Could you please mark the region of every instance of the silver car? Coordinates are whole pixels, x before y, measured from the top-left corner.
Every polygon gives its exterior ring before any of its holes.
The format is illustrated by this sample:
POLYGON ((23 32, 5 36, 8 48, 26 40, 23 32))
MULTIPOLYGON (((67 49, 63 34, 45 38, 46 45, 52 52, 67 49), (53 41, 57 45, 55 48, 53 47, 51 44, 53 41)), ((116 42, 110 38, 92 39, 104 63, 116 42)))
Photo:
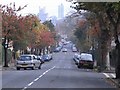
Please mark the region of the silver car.
POLYGON ((35 68, 39 68, 40 64, 40 60, 37 60, 37 57, 34 55, 28 54, 24 54, 23 56, 22 54, 16 62, 16 69, 19 70, 21 69, 19 68, 25 68, 23 69, 30 68, 34 70, 35 68))
POLYGON ((80 54, 76 53, 75 53, 73 57, 73 61, 74 60, 76 65, 78 65, 80 58, 80 54))

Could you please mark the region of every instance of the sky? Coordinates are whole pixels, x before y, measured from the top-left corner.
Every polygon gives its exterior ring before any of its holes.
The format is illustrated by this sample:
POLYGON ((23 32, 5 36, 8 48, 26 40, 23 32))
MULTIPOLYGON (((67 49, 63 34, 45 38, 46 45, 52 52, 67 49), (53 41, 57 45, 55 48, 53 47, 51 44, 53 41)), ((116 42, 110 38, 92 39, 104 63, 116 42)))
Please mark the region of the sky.
POLYGON ((17 8, 17 6, 23 6, 27 4, 27 7, 23 9, 20 13, 23 15, 30 14, 28 13, 36 14, 37 15, 39 11, 39 8, 45 7, 46 13, 48 13, 49 18, 51 16, 57 16, 58 14, 58 4, 59 6, 62 2, 64 6, 64 10, 65 16, 69 11, 70 13, 71 7, 70 9, 71 2, 66 2, 66 0, 2 0, 0 1, 2 5, 6 4, 4 5, 15 2, 17 8))

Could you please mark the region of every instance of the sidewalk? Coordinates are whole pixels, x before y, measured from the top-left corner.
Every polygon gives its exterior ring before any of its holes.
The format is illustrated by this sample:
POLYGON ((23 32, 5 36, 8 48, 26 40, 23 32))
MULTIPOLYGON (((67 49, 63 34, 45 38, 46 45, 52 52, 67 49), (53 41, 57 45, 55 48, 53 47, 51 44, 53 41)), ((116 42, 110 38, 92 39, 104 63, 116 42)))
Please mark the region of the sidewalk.
POLYGON ((102 72, 108 75, 107 79, 111 81, 116 87, 120 89, 120 79, 116 79, 115 76, 116 78, 115 69, 114 67, 111 67, 110 70, 105 70, 102 72), (108 76, 111 74, 112 77, 108 76))
POLYGON ((15 67, 14 63, 11 63, 7 65, 10 67, 5 67, 2 65, 0 65, 0 71, 8 70, 12 70, 16 68, 15 67))

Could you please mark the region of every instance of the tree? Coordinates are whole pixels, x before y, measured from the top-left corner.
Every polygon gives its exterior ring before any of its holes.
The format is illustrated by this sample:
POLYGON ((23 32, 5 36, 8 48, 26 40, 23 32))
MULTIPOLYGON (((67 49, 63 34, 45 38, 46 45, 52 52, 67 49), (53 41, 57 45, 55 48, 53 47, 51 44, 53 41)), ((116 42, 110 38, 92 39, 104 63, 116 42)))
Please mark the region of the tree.
POLYGON ((54 25, 51 21, 50 19, 49 21, 45 21, 43 24, 47 26, 51 32, 54 32, 55 30, 54 25))
POLYGON ((16 21, 17 21, 19 17, 17 16, 16 12, 21 11, 19 10, 25 9, 23 8, 27 6, 26 5, 23 7, 21 8, 20 6, 17 10, 15 7, 15 3, 14 2, 13 7, 11 6, 12 4, 11 2, 10 5, 0 5, 1 11, 0 9, 0 13, 2 13, 2 35, 3 33, 2 37, 4 38, 3 42, 5 57, 5 61, 4 66, 7 67, 8 67, 7 54, 7 49, 6 45, 5 45, 8 40, 8 44, 13 34, 14 31, 14 35, 15 34, 17 30, 15 26, 16 25, 16 21))
MULTIPOLYGON (((101 62, 104 58, 105 60, 106 54, 104 54, 108 52, 108 48, 107 48, 110 36, 110 32, 113 32, 114 33, 113 37, 114 35, 116 46, 117 55, 118 59, 117 57, 116 74, 116 78, 120 78, 120 43, 118 39, 119 31, 118 26, 119 28, 120 22, 120 2, 111 2, 97 3, 91 2, 93 3, 88 3, 74 2, 74 4, 78 3, 79 4, 75 6, 77 7, 72 7, 74 8, 78 11, 82 9, 83 10, 85 10, 95 13, 99 21, 100 26, 101 34, 99 38, 99 42, 101 53, 101 57, 102 55, 101 62)), ((105 62, 103 63, 102 61, 101 65, 105 63, 105 62)))

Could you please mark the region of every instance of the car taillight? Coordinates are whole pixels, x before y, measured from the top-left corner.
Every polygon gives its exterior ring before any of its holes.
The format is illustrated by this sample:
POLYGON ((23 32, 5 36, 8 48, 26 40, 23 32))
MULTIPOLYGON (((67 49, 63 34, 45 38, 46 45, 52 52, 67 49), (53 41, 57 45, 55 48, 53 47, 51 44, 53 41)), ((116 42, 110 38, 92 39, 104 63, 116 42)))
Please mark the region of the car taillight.
POLYGON ((80 63, 85 63, 82 61, 80 61, 80 63))
POLYGON ((94 62, 91 62, 92 65, 94 62))

